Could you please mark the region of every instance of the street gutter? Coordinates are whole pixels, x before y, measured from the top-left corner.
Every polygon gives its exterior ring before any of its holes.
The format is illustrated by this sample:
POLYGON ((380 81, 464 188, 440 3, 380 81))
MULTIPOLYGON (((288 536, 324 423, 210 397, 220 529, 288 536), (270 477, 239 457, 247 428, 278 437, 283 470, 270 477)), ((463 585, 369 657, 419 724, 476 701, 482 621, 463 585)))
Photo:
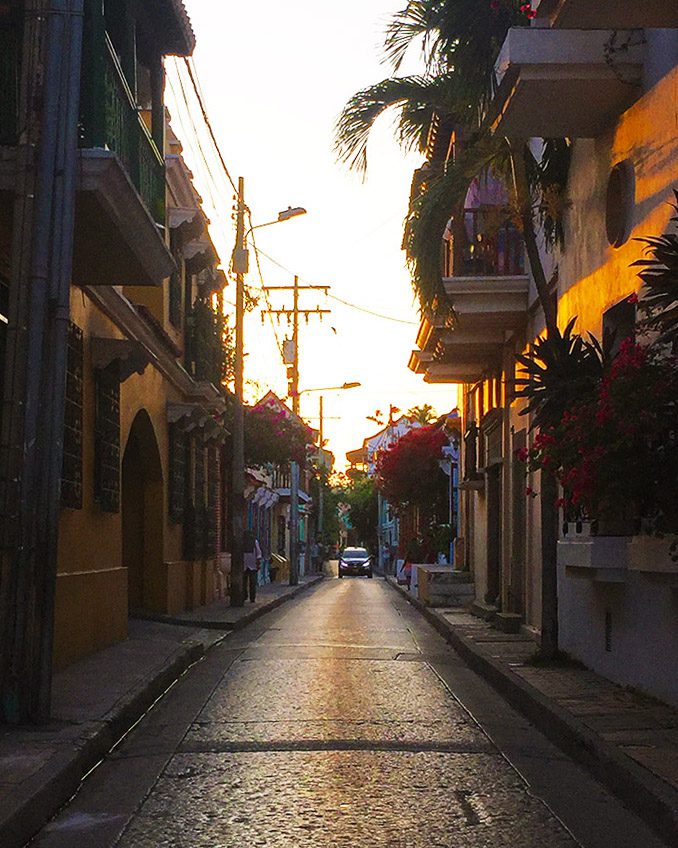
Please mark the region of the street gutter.
POLYGON ((464 636, 438 612, 411 595, 407 589, 397 584, 394 578, 389 577, 385 580, 394 590, 406 598, 443 637, 450 644, 469 667, 487 681, 515 708, 534 724, 552 742, 564 752, 589 770, 595 778, 609 789, 652 828, 659 836, 671 845, 678 845, 678 794, 670 786, 636 763, 562 707, 517 675, 503 663, 482 653, 474 642, 464 636))
MULTIPOLYGON (((169 663, 119 699, 101 719, 83 721, 64 734, 57 725, 54 730, 54 754, 32 774, 8 790, 0 792, 0 845, 4 848, 21 848, 65 806, 78 790, 82 781, 102 760, 191 666, 203 659, 212 648, 223 641, 225 637, 189 644, 177 650, 169 663)), ((319 583, 323 578, 319 576, 302 584, 243 615, 240 619, 230 622, 207 622, 196 619, 190 621, 166 617, 156 617, 153 621, 205 630, 237 631, 319 583)), ((7 727, 1 729, 0 741, 7 739, 15 730, 7 727)), ((17 735, 22 733, 22 728, 16 728, 17 735)), ((46 735, 52 729, 47 726, 46 735)))

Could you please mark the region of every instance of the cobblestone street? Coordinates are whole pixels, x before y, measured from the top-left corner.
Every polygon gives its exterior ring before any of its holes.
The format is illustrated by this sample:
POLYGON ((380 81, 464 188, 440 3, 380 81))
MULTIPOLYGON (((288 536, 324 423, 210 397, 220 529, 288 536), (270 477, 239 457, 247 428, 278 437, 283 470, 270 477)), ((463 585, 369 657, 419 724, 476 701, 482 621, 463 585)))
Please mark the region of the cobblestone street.
POLYGON ((36 848, 161 848, 237 848, 248 845, 282 848, 301 846, 374 846, 380 848, 471 848, 502 846, 565 848, 573 845, 648 848, 660 844, 640 823, 510 709, 469 670, 417 613, 381 580, 327 580, 309 594, 227 638, 185 676, 91 775, 71 804, 30 843, 36 848))

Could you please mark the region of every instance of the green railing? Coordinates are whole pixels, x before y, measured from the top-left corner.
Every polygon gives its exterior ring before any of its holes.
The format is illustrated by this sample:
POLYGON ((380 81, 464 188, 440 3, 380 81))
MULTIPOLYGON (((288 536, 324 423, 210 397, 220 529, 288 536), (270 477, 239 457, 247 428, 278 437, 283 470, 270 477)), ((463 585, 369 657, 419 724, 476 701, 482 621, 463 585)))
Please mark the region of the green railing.
POLYGON ((21 28, 18 22, 11 19, 0 24, 0 145, 15 145, 17 138, 17 128, 20 69, 21 28))
POLYGON ((99 57, 90 55, 84 71, 88 77, 88 93, 83 98, 83 123, 82 146, 87 147, 104 148, 116 153, 156 223, 165 224, 165 164, 142 118, 109 38, 104 36, 104 61, 99 57))

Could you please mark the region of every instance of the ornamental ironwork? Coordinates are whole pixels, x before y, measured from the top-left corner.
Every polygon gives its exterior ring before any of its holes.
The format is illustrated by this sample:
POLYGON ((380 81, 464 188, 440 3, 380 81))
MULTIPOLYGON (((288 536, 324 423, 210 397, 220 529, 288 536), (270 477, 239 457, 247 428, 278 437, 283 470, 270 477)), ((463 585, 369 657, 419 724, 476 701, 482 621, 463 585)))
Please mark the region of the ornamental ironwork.
POLYGON ((64 428, 63 455, 61 487, 61 501, 62 507, 73 509, 82 509, 83 501, 83 331, 72 321, 69 325, 64 428))
POLYGON ((95 371, 95 428, 94 451, 94 494, 95 500, 105 512, 116 513, 120 511, 120 384, 118 371, 113 365, 107 368, 95 371))

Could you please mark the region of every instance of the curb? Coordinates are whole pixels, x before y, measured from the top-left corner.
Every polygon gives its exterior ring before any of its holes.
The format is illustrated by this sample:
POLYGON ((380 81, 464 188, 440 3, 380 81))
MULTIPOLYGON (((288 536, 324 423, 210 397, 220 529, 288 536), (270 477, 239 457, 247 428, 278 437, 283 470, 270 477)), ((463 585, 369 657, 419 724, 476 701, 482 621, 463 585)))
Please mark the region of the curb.
MULTIPOLYGON (((0 807, 0 834, 3 848, 22 848, 76 793, 84 776, 95 767, 119 740, 139 721, 158 698, 196 662, 206 655, 211 646, 199 642, 187 646, 176 655, 171 662, 115 706, 99 721, 83 723, 81 735, 73 740, 73 750, 59 750, 39 772, 20 784, 0 807)), ((320 576, 273 600, 227 626, 223 623, 179 620, 161 616, 144 619, 200 629, 239 630, 258 618, 319 583, 324 578, 320 576)))
POLYGON ((568 712, 545 696, 534 687, 497 661, 480 653, 472 641, 462 636, 436 611, 426 606, 388 578, 387 583, 407 600, 446 640, 470 668, 486 680, 514 707, 533 723, 559 748, 589 770, 592 774, 650 826, 663 839, 674 845, 678 845, 678 794, 659 779, 631 760, 568 712))
POLYGON ((298 585, 288 592, 275 598, 232 622, 213 620, 190 619, 161 615, 140 615, 134 616, 138 620, 149 621, 206 630, 239 631, 263 615, 275 609, 284 603, 296 597, 316 585, 325 578, 323 574, 314 577, 304 584, 298 585))
POLYGON ((130 694, 118 707, 114 707, 101 721, 92 721, 84 724, 82 734, 73 741, 74 750, 59 750, 39 772, 17 787, 14 799, 10 794, 8 803, 4 803, 0 809, 0 831, 3 848, 21 848, 43 827, 76 792, 84 775, 94 768, 113 746, 144 714, 175 680, 206 653, 204 644, 197 643, 186 647, 164 668, 143 686, 130 694))

